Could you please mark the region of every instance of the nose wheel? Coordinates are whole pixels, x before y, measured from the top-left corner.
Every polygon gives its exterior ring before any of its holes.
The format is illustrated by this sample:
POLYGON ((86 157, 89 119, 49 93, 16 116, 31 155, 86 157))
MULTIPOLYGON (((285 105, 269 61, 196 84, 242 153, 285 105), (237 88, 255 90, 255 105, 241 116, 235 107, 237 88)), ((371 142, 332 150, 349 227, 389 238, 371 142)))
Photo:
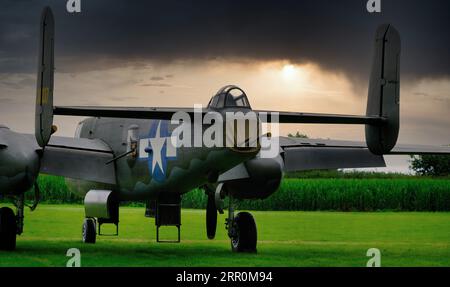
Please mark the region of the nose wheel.
MULTIPOLYGON (((231 194, 228 194, 229 201, 228 208, 228 217, 225 223, 231 243, 231 248, 233 252, 257 253, 257 229, 255 221, 252 215, 248 212, 241 212, 234 216, 235 204, 235 200, 231 194)), ((215 193, 206 187, 205 190, 208 200, 207 202, 206 219, 207 234, 209 239, 215 238, 217 219, 217 212, 223 214, 223 199, 225 198, 226 190, 223 190, 224 186, 222 182, 218 186, 215 193)))
POLYGON ((232 251, 237 252, 241 252, 254 253, 258 250, 256 249, 257 243, 257 232, 255 220, 251 214, 247 212, 241 212, 237 214, 234 220, 234 232, 230 238, 231 242, 232 251))
POLYGON ((257 253, 257 229, 255 221, 252 215, 248 212, 241 212, 234 216, 234 211, 233 200, 230 196, 229 213, 226 222, 226 227, 228 230, 228 235, 230 238, 232 251, 234 252, 257 253))

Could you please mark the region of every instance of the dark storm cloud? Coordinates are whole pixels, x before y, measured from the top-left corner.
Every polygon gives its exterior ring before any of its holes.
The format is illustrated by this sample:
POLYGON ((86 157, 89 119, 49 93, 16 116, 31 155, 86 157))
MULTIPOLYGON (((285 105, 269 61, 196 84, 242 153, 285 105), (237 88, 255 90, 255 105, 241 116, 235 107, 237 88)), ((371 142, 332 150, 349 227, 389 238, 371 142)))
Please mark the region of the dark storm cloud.
POLYGON ((35 71, 36 54, 39 14, 44 4, 53 7, 57 24, 56 52, 58 70, 64 72, 101 69, 132 63, 138 66, 141 61, 148 60, 164 62, 181 59, 241 58, 260 60, 271 60, 286 59, 295 62, 315 62, 327 69, 342 71, 352 76, 368 75, 371 59, 373 35, 378 24, 388 22, 394 24, 401 33, 403 43, 402 74, 418 77, 448 77, 450 72, 450 61, 448 53, 450 49, 449 29, 450 25, 450 0, 402 0, 394 1, 382 0, 382 14, 370 14, 365 10, 366 0, 329 1, 324 0, 268 1, 202 1, 198 0, 168 1, 82 0, 82 14, 68 14, 65 9, 66 0, 45 1, 0 0, 0 71, 13 72, 35 71))

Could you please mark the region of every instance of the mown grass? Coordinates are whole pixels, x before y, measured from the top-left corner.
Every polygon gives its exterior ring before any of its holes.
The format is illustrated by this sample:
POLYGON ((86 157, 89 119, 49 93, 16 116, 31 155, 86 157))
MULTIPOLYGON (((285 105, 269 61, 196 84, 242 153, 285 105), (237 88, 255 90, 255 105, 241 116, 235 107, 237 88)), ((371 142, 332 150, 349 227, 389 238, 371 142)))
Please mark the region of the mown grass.
POLYGON ((86 245, 81 242, 81 224, 84 217, 84 208, 79 205, 45 205, 41 205, 32 214, 27 210, 25 216, 25 232, 18 239, 16 252, 0 252, 0 266, 65 266, 68 259, 65 254, 69 248, 80 248, 82 266, 274 266, 347 266, 364 267, 369 259, 366 255, 368 248, 378 248, 381 252, 381 266, 450 266, 450 213, 405 212, 297 212, 275 211, 265 212, 257 211, 253 212, 258 228, 258 254, 235 254, 230 251, 230 244, 223 225, 226 215, 220 215, 216 239, 212 241, 206 239, 205 210, 182 210, 182 242, 178 244, 159 244, 155 242, 155 232, 154 219, 144 218, 144 208, 128 207, 121 208, 120 229, 120 237, 98 237, 96 245, 86 245))

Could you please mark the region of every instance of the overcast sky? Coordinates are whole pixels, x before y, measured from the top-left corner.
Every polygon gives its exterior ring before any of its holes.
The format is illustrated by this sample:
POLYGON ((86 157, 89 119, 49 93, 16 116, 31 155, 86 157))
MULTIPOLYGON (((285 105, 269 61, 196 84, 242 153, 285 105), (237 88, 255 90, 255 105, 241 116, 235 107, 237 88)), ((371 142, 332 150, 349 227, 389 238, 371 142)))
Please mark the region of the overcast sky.
MULTIPOLYGON (((247 92, 253 108, 297 111, 364 114, 367 94, 367 87, 373 48, 373 38, 377 25, 390 22, 399 30, 402 40, 401 128, 399 142, 438 145, 450 143, 450 55, 450 1, 382 0, 382 13, 370 14, 366 11, 366 0, 256 1, 166 1, 81 0, 82 13, 70 14, 65 10, 66 0, 43 1, 0 0, 0 122, 20 132, 33 132, 36 60, 40 12, 45 5, 50 5, 55 15, 56 27, 56 58, 55 103, 60 105, 191 106, 195 103, 207 103, 216 90, 227 84, 238 84, 247 92)), ((282 133, 302 131, 311 137, 364 140, 363 127, 346 126, 288 125, 282 128, 282 133)), ((72 135, 78 118, 60 118, 56 120, 60 135, 72 135)), ((393 169, 405 170, 407 165, 403 157, 394 164, 393 169)))

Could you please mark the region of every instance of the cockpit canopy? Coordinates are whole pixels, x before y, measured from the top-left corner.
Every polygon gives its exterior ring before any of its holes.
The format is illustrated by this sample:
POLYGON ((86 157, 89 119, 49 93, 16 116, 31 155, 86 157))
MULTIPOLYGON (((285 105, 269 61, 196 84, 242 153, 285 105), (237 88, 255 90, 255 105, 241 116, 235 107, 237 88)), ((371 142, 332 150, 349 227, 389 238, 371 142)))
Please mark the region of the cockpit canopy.
POLYGON ((251 109, 248 99, 244 91, 240 88, 231 84, 220 89, 212 98, 208 104, 208 108, 218 109, 234 107, 241 108, 246 108, 251 109))

